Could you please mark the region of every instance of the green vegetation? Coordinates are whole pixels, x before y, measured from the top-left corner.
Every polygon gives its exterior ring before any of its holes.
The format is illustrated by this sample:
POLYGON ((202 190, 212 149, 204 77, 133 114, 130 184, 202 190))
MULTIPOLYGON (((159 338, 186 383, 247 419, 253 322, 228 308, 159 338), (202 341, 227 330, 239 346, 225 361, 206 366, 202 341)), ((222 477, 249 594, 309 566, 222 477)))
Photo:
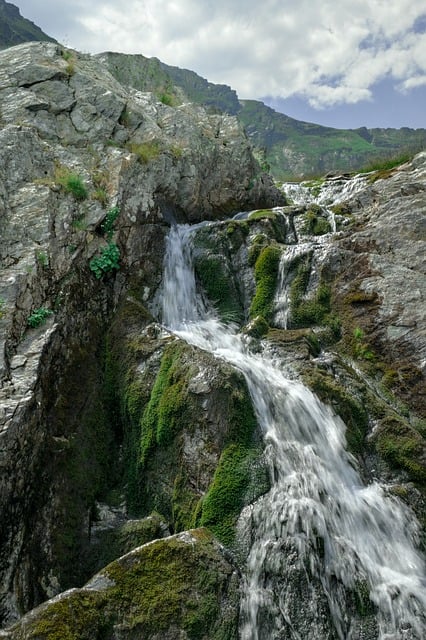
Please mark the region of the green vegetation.
POLYGON ((220 255, 214 255, 208 252, 204 252, 195 259, 195 266, 197 275, 208 298, 217 310, 220 318, 224 323, 234 322, 239 324, 244 320, 243 313, 238 294, 226 260, 220 255))
POLYGON ((143 164, 148 164, 149 162, 158 158, 161 152, 160 145, 158 141, 153 140, 142 143, 129 143, 127 146, 129 150, 137 156, 139 161, 143 164))
POLYGON ((255 264, 255 271, 256 291, 250 309, 250 318, 261 316, 267 321, 271 319, 273 312, 273 303, 277 282, 281 250, 277 245, 270 245, 261 250, 255 264))
POLYGON ((322 215, 322 208, 316 205, 311 205, 309 209, 305 215, 305 219, 304 232, 308 234, 317 236, 326 234, 331 232, 331 226, 328 220, 322 215))
POLYGON ((355 358, 363 360, 372 360, 376 357, 374 353, 369 347, 365 340, 365 336, 364 332, 360 327, 356 327, 353 332, 353 341, 352 339, 353 354, 355 358))
MULTIPOLYGON (((168 635, 168 629, 179 630, 190 640, 198 640, 209 637, 213 640, 223 640, 236 637, 237 627, 237 609, 235 588, 230 580, 230 570, 209 533, 204 529, 191 531, 191 542, 174 538, 156 541, 107 566, 102 573, 106 578, 107 588, 100 590, 79 589, 67 594, 62 598, 46 604, 36 611, 30 622, 25 625, 25 636, 30 640, 87 640, 95 638, 108 638, 114 635, 114 626, 126 630, 127 635, 150 638, 161 634, 168 635)), ((19 634, 24 631, 19 621, 13 629, 19 634)))
POLYGON ((380 158, 373 158, 363 167, 358 170, 358 173, 383 172, 387 172, 409 161, 413 158, 414 154, 412 151, 406 151, 402 152, 398 152, 388 157, 380 158))
POLYGON ((291 321, 292 328, 301 328, 316 324, 326 323, 333 320, 330 316, 331 306, 331 291, 329 286, 323 283, 319 285, 315 295, 312 299, 304 299, 304 295, 306 291, 309 281, 311 266, 311 256, 305 256, 295 262, 296 274, 292 282, 290 289, 291 321))
POLYGON ((423 460, 426 442, 423 436, 411 426, 395 416, 388 416, 381 420, 375 433, 374 439, 378 452, 390 463, 405 470, 411 479, 424 484, 426 481, 426 466, 423 460))
POLYGON ((36 254, 36 259, 38 264, 42 267, 47 267, 49 262, 48 257, 46 253, 42 251, 37 251, 36 254))
POLYGON ((73 195, 76 200, 80 201, 85 200, 88 196, 88 192, 81 177, 66 167, 60 166, 55 170, 55 182, 61 186, 65 192, 73 195))
POLYGON ((120 209, 117 205, 108 210, 106 214, 105 218, 101 226, 103 232, 108 240, 111 241, 113 235, 114 229, 114 224, 120 213, 120 209))
POLYGON ((187 383, 182 374, 182 368, 180 362, 180 356, 181 344, 173 343, 165 349, 161 362, 160 368, 152 390, 150 399, 141 418, 140 429, 140 465, 144 465, 153 447, 157 445, 165 447, 170 444, 175 436, 190 420, 189 412, 190 408, 187 397, 187 383))
POLYGON ((261 453, 254 443, 254 436, 257 424, 247 389, 236 379, 237 384, 232 392, 232 410, 230 416, 230 428, 227 445, 222 453, 210 487, 202 502, 200 524, 209 528, 224 545, 232 545, 235 535, 235 524, 248 496, 253 500, 269 488, 266 469, 261 465, 255 463, 261 453))
POLYGON ((333 410, 340 416, 346 425, 346 438, 349 451, 355 454, 361 454, 363 450, 368 424, 368 416, 366 411, 359 400, 354 397, 333 377, 318 369, 314 369, 313 371, 305 374, 304 379, 305 384, 311 388, 322 401, 332 406, 333 410))
POLYGON ((0 297, 0 320, 4 315, 4 310, 5 304, 6 302, 4 298, 0 297))
POLYGON ((225 448, 221 456, 210 488, 202 503, 202 509, 201 524, 209 528, 222 543, 228 546, 232 544, 235 534, 235 524, 244 504, 244 496, 250 480, 250 457, 246 448, 234 443, 225 448))
POLYGON ((27 323, 31 328, 36 328, 44 324, 49 316, 53 314, 52 311, 44 307, 36 308, 28 318, 27 323))
POLYGON ((173 107, 174 105, 175 107, 175 99, 173 95, 174 94, 164 92, 159 95, 159 99, 164 105, 173 107))
POLYGON ((94 275, 99 279, 105 274, 114 270, 118 270, 120 267, 120 252, 118 246, 114 243, 110 242, 101 252, 101 254, 91 259, 89 266, 94 275))

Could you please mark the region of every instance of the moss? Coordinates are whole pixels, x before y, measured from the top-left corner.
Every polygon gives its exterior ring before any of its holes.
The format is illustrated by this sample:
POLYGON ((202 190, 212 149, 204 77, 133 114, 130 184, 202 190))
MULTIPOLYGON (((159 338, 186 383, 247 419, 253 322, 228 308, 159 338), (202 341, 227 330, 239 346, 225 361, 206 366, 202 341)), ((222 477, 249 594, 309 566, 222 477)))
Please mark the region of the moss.
POLYGON ((248 253, 248 262, 249 266, 254 266, 262 250, 268 243, 268 237, 264 234, 257 234, 253 239, 249 248, 248 253))
POLYGON ((249 217, 250 220, 257 220, 267 218, 275 218, 277 214, 271 209, 261 209, 252 212, 249 217))
POLYGON ((140 453, 140 462, 142 466, 145 464, 147 457, 152 449, 156 444, 163 446, 170 444, 177 432, 185 425, 189 408, 186 395, 187 381, 181 377, 182 373, 180 369, 179 357, 182 346, 178 343, 174 342, 166 348, 162 358, 160 368, 151 395, 149 402, 141 418, 140 453))
POLYGON ((181 468, 175 479, 172 498, 172 516, 174 528, 177 531, 187 530, 197 525, 197 509, 199 501, 199 497, 189 487, 188 477, 181 468))
POLYGON ((190 539, 171 538, 153 542, 110 564, 102 573, 111 583, 100 591, 78 590, 65 595, 59 600, 46 604, 29 618, 18 622, 13 628, 14 638, 22 637, 43 640, 88 640, 115 637, 116 633, 128 637, 142 637, 147 639, 164 634, 183 635, 193 640, 204 638, 236 640, 237 636, 237 606, 233 568, 224 559, 212 537, 206 530, 192 530, 190 539), (226 611, 221 610, 222 605, 226 606, 226 611))
POLYGON ((378 451, 390 464, 403 469, 407 472, 410 478, 423 484, 426 482, 426 467, 423 461, 426 449, 426 441, 419 432, 406 423, 396 417, 388 416, 380 421, 374 439, 375 444, 378 451))
POLYGON ((227 443, 222 453, 210 487, 202 502, 201 525, 209 528, 219 539, 224 545, 232 545, 235 535, 235 525, 241 510, 248 500, 253 500, 269 489, 269 484, 265 467, 259 463, 260 452, 260 446, 256 444, 254 437, 257 423, 246 387, 241 385, 241 381, 235 373, 235 380, 229 381, 233 388, 230 400, 230 426, 227 438, 227 443))
POLYGON ((139 162, 143 164, 147 164, 151 161, 155 160, 159 157, 161 153, 161 149, 160 145, 158 141, 153 140, 142 143, 130 143, 127 145, 128 149, 138 157, 139 162))
POLYGON ((102 610, 105 598, 100 594, 92 592, 73 594, 49 605, 42 615, 32 625, 25 637, 43 640, 88 640, 103 637, 102 632, 106 632, 112 625, 111 620, 104 616, 102 610))
POLYGON ((306 233, 317 236, 326 234, 331 232, 331 226, 328 220, 322 215, 322 211, 320 207, 311 206, 305 215, 305 221, 303 231, 306 233))
POLYGON ((255 263, 255 269, 256 291, 250 309, 250 319, 260 315, 267 321, 271 319, 273 312, 273 304, 277 282, 281 251, 278 246, 272 245, 262 249, 255 263))
POLYGON ((333 378, 317 369, 316 369, 304 376, 304 381, 316 394, 322 401, 332 406, 334 410, 342 419, 347 427, 346 432, 347 448, 354 454, 362 454, 368 423, 368 416, 366 411, 359 401, 356 399, 333 378))
POLYGON ((260 339, 266 335, 269 330, 269 326, 265 319, 261 316, 257 316, 243 329, 243 333, 250 336, 254 338, 260 339))
POLYGON ((183 629, 191 639, 210 637, 218 622, 221 600, 228 578, 226 574, 221 572, 218 556, 213 547, 211 539, 207 532, 192 530, 191 535, 196 539, 191 543, 174 539, 154 542, 143 549, 140 554, 131 556, 109 566, 106 571, 108 575, 117 585, 111 589, 111 598, 119 608, 126 611, 126 627, 139 633, 143 630, 144 638, 172 628, 183 629))
POLYGON ((204 253, 196 258, 195 265, 197 275, 208 298, 217 310, 220 318, 224 323, 233 322, 240 324, 244 321, 243 309, 234 283, 232 274, 229 269, 226 259, 221 256, 208 253, 204 253))
POLYGON ((223 451, 212 483, 203 501, 201 524, 209 528, 223 544, 230 546, 234 540, 236 521, 244 504, 244 495, 250 478, 249 474, 248 455, 247 449, 243 446, 235 444, 231 444, 223 451))
POLYGON ((327 284, 321 283, 312 299, 303 299, 308 286, 311 269, 311 256, 309 255, 295 261, 296 274, 293 279, 290 288, 290 305, 291 311, 290 320, 291 328, 300 328, 307 327, 314 324, 326 324, 332 321, 330 314, 331 308, 331 289, 327 284))

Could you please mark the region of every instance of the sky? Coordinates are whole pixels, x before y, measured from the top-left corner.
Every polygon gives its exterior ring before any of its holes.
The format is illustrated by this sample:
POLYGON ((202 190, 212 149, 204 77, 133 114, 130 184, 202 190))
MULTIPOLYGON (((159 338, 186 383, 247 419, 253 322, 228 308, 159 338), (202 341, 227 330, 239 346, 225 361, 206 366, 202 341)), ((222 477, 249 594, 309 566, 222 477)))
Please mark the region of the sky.
POLYGON ((48 34, 67 46, 88 53, 111 51, 142 54, 147 57, 156 57, 168 64, 192 70, 211 82, 231 85, 242 99, 257 99, 294 118, 340 128, 375 127, 426 127, 426 0, 125 0, 8 0, 19 7, 23 16, 33 21, 48 34))

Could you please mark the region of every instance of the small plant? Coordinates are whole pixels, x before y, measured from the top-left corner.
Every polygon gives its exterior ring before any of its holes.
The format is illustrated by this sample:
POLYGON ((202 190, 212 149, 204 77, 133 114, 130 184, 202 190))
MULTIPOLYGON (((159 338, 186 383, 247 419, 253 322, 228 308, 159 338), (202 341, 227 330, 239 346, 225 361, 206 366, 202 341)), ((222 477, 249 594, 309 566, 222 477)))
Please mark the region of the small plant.
POLYGON ((42 251, 37 251, 36 254, 36 259, 38 264, 43 268, 48 266, 48 257, 46 253, 42 251))
POLYGON ((116 206, 110 209, 109 209, 105 217, 105 219, 101 226, 103 232, 109 241, 111 239, 113 234, 114 228, 114 224, 120 212, 120 207, 116 206))
POLYGON ((65 167, 58 167, 55 173, 55 182, 61 186, 66 193, 71 193, 75 198, 75 199, 80 201, 85 200, 88 196, 88 192, 80 175, 77 174, 65 167))
POLYGON ((129 127, 130 123, 130 111, 126 108, 124 108, 118 120, 119 124, 125 127, 129 127))
POLYGON ((153 140, 138 144, 134 143, 130 143, 127 148, 133 153, 137 155, 139 160, 142 164, 146 164, 150 161, 156 159, 160 154, 160 146, 157 141, 153 140))
POLYGON ((75 72, 76 56, 74 51, 64 49, 60 52, 64 60, 68 63, 65 69, 66 72, 68 76, 72 76, 75 72))
POLYGON ((374 360, 375 356, 374 352, 370 349, 368 344, 365 341, 365 335, 363 331, 360 327, 356 327, 353 332, 353 348, 354 356, 359 359, 368 360, 374 360))
POLYGON ((169 106, 175 106, 175 100, 173 95, 169 93, 163 92, 165 93, 160 94, 159 99, 164 105, 169 106))
POLYGON ((32 314, 28 317, 27 323, 31 328, 35 328, 40 326, 44 324, 49 316, 54 312, 44 307, 41 307, 34 310, 32 314))
POLYGON ((118 270, 120 267, 119 261, 120 257, 120 252, 118 246, 114 243, 110 242, 102 251, 100 255, 95 257, 90 261, 89 266, 91 270, 99 280, 104 274, 114 270, 118 270))
POLYGON ((108 203, 109 198, 107 192, 102 188, 98 188, 92 193, 92 197, 93 199, 99 201, 102 206, 106 206, 108 203))

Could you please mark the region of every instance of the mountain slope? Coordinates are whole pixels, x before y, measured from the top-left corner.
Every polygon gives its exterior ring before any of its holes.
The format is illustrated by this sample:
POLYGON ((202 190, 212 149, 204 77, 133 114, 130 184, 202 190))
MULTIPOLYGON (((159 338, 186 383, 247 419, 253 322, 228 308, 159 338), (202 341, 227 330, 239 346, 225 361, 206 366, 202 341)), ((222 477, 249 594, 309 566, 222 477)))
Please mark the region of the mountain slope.
POLYGON ((290 179, 322 174, 328 171, 357 171, 374 160, 387 158, 403 151, 418 151, 426 146, 426 129, 368 129, 364 127, 352 130, 332 128, 296 120, 277 112, 260 101, 250 100, 239 100, 235 91, 226 85, 216 85, 199 76, 195 72, 168 65, 154 58, 113 53, 105 53, 100 56, 112 74, 120 81, 142 91, 154 91, 161 99, 177 102, 187 100, 204 105, 211 110, 237 115, 244 126, 256 150, 257 157, 265 167, 269 166, 273 175, 279 179, 290 179))
POLYGON ((0 0, 0 49, 30 41, 46 41, 55 42, 55 40, 46 34, 37 26, 29 20, 21 16, 19 9, 13 4, 0 0))

